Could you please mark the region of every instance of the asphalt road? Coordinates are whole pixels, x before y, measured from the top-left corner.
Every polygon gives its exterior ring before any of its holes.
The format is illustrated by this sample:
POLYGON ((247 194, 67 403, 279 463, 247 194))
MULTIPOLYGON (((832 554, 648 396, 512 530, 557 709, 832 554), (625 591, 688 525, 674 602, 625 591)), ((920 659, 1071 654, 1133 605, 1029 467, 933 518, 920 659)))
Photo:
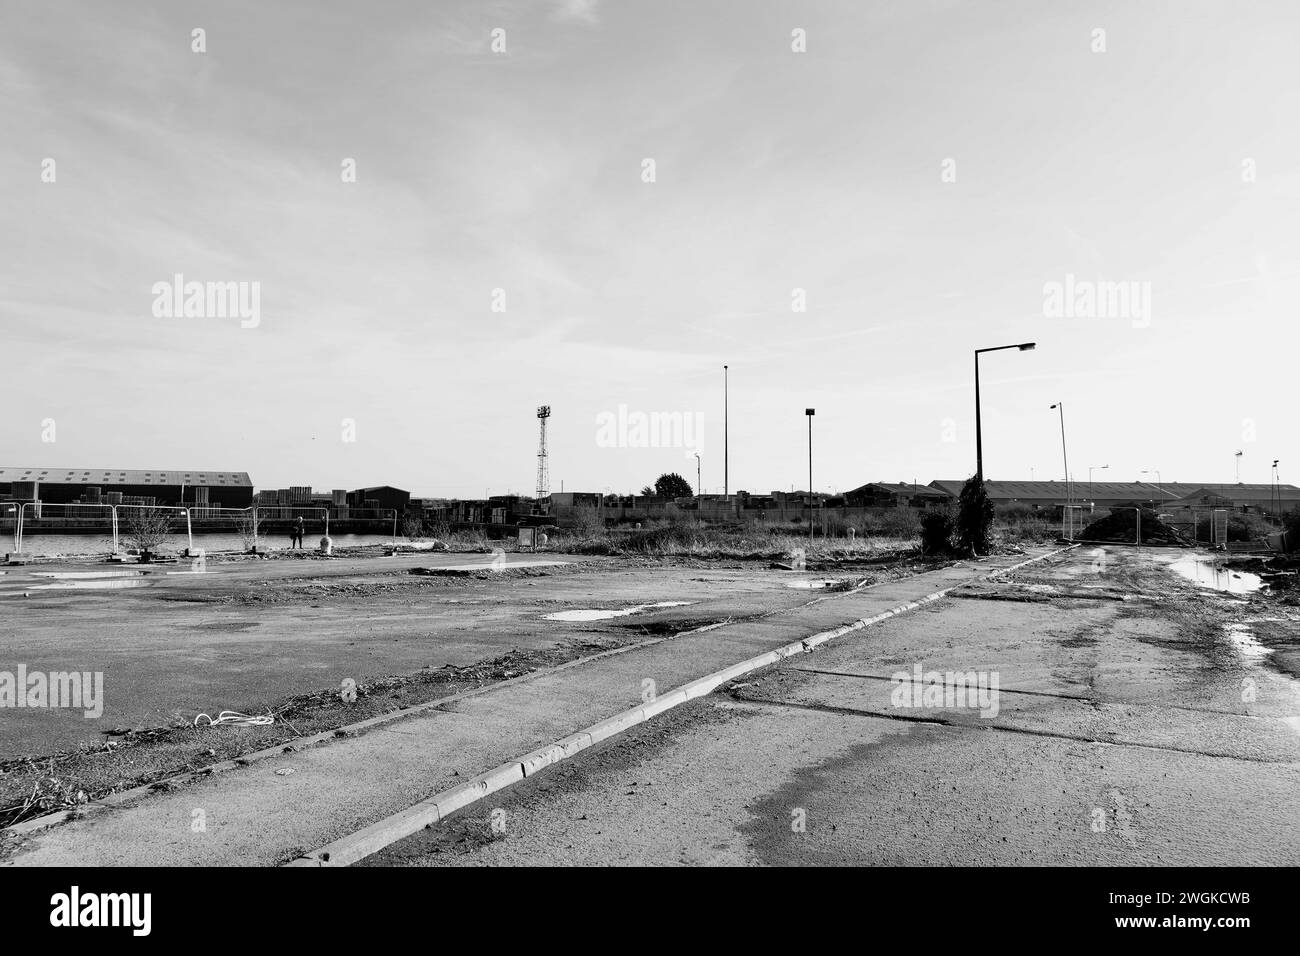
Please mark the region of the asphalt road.
POLYGON ((1300 862, 1300 685, 1224 626, 1247 619, 1255 605, 1184 582, 1166 570, 1171 554, 1112 549, 1104 561, 1080 551, 1017 575, 1015 586, 942 602, 854 634, 654 720, 465 810, 369 859, 367 865, 838 865, 843 864, 1294 865, 1300 862), (951 705, 896 695, 905 684, 890 679, 919 665, 924 672, 970 672, 998 682, 997 710, 954 697, 951 705))

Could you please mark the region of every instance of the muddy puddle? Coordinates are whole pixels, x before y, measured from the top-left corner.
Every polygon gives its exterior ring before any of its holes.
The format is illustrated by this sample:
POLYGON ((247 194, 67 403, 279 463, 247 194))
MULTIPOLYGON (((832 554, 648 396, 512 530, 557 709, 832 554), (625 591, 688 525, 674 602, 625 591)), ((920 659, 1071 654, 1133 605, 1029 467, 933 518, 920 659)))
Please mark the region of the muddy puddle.
POLYGON ((32 572, 33 577, 49 578, 59 580, 101 579, 139 577, 150 572, 133 569, 124 569, 122 570, 87 571, 59 572, 32 572))
POLYGON ((1226 631, 1229 642, 1245 662, 1257 663, 1265 660, 1273 653, 1273 649, 1262 644, 1256 637, 1253 629, 1249 623, 1233 623, 1227 625, 1226 631))
POLYGON ((104 590, 137 588, 151 586, 154 582, 148 581, 141 578, 117 578, 113 579, 84 579, 57 581, 52 583, 32 585, 28 590, 104 590))
POLYGON ((572 622, 588 622, 628 616, 656 609, 689 605, 696 602, 684 601, 669 601, 646 604, 635 605, 619 609, 574 609, 545 615, 545 620, 572 622))
POLYGON ((1248 594, 1258 592, 1262 586, 1261 578, 1255 574, 1230 569, 1223 566, 1219 558, 1201 555, 1189 555, 1173 562, 1169 568, 1182 577, 1200 586, 1235 594, 1248 594))
POLYGON ((134 569, 117 569, 113 570, 53 572, 32 572, 32 578, 46 579, 51 583, 39 583, 30 585, 28 590, 34 591, 55 590, 109 590, 137 588, 151 586, 154 582, 145 580, 145 576, 153 572, 134 569))

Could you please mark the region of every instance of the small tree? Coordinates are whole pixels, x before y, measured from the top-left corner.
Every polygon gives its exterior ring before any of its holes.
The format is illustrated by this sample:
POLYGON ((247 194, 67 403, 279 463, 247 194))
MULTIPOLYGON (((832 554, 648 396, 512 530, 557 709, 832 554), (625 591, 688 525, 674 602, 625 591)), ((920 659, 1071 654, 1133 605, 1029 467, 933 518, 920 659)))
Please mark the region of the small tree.
POLYGON ((663 498, 693 497, 695 492, 689 482, 678 473, 664 473, 655 481, 655 496, 663 498))
POLYGON ((990 549, 990 533, 994 512, 994 506, 987 493, 983 480, 979 475, 974 475, 964 484, 958 499, 958 510, 956 522, 956 543, 959 549, 974 556, 987 554, 990 549))
POLYGON ((655 497, 656 493, 655 489, 648 485, 642 488, 640 494, 645 497, 655 497))
POLYGON ((248 511, 241 513, 236 522, 236 531, 240 538, 245 552, 251 551, 257 543, 257 537, 258 523, 255 509, 249 509, 248 511))
POLYGON ((140 562, 147 563, 153 559, 155 550, 171 532, 172 524, 172 516, 164 509, 153 507, 137 507, 128 512, 125 537, 129 545, 140 552, 140 562))

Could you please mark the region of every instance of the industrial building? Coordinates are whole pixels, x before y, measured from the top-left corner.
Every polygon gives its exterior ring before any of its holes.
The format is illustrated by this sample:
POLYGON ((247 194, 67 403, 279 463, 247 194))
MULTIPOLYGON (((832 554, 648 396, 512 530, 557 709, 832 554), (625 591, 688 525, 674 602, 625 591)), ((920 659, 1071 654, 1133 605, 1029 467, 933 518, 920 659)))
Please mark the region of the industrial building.
POLYGON ((19 467, 0 467, 0 500, 21 501, 38 501, 49 504, 150 504, 176 506, 183 504, 211 508, 248 508, 253 502, 253 485, 247 472, 205 470, 138 470, 19 467))

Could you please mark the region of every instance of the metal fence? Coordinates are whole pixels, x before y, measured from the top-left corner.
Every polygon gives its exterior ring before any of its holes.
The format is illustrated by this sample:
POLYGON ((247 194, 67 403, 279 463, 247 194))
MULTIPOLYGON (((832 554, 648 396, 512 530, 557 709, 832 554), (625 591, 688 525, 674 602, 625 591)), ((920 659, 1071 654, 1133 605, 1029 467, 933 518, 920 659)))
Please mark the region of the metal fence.
MULTIPOLYGON (((246 547, 257 549, 260 525, 267 521, 292 521, 300 517, 323 525, 325 537, 329 536, 331 515, 329 508, 318 506, 282 505, 256 506, 242 509, 218 507, 196 504, 190 507, 138 504, 51 503, 31 501, 27 502, 0 502, 0 529, 12 529, 15 554, 22 554, 23 533, 30 522, 39 522, 40 530, 72 531, 106 524, 111 537, 113 554, 119 553, 122 523, 130 524, 132 513, 163 512, 185 517, 187 552, 193 552, 194 531, 209 532, 225 527, 246 539, 246 547)), ((399 514, 395 509, 350 509, 345 519, 337 516, 334 520, 391 520, 392 534, 396 540, 399 514)))

